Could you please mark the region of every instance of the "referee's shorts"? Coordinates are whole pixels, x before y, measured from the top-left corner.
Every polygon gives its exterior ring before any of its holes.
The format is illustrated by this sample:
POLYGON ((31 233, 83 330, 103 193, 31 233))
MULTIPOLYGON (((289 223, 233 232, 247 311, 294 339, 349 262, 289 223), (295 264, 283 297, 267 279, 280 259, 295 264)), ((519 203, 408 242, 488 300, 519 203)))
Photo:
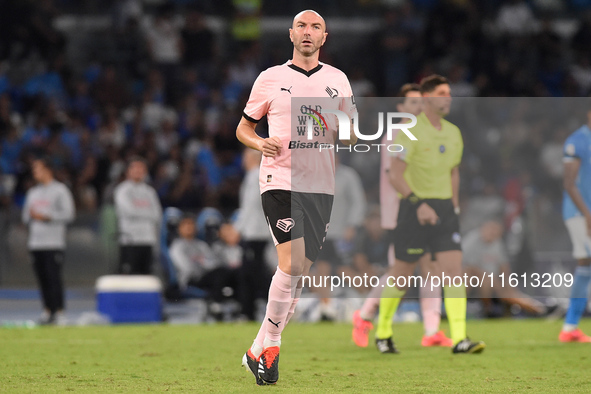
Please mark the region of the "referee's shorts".
POLYGON ((451 199, 428 199, 422 200, 434 209, 439 218, 437 225, 421 225, 418 220, 416 211, 417 207, 412 205, 408 200, 404 199, 400 201, 400 205, 395 233, 396 249, 396 259, 410 263, 415 262, 426 253, 431 253, 434 259, 435 253, 454 250, 461 250, 461 236, 459 230, 459 220, 458 216, 455 212, 451 199))
POLYGON ((305 256, 313 262, 317 259, 325 239, 329 224, 334 196, 329 194, 292 192, 287 190, 269 190, 261 194, 263 210, 273 238, 275 245, 280 244, 303 237, 305 244, 305 256))

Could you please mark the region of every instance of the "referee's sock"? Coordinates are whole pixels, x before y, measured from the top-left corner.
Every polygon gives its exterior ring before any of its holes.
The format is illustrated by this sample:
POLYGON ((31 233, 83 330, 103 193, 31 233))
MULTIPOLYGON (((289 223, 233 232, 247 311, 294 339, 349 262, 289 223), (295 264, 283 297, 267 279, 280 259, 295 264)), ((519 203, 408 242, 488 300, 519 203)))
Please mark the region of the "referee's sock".
POLYGON ((588 286, 591 280, 591 266, 578 266, 575 270, 574 278, 570 301, 565 320, 565 323, 563 327, 563 331, 572 331, 576 329, 582 316, 585 311, 587 303, 588 286))
POLYGON ((445 307, 450 327, 451 338, 454 345, 466 338, 466 309, 467 305, 466 294, 466 289, 464 285, 456 287, 444 287, 444 299, 445 307))
POLYGON ((379 280, 378 286, 372 288, 364 302, 360 310, 360 317, 364 320, 368 321, 372 321, 375 317, 378 308, 380 303, 380 298, 382 291, 386 286, 389 276, 386 272, 379 280))
POLYGON ((395 314, 399 304, 406 291, 402 291, 396 287, 385 287, 382 293, 379 305, 379 309, 378 324, 376 334, 376 339, 386 339, 392 337, 393 333, 392 326, 392 320, 395 314))

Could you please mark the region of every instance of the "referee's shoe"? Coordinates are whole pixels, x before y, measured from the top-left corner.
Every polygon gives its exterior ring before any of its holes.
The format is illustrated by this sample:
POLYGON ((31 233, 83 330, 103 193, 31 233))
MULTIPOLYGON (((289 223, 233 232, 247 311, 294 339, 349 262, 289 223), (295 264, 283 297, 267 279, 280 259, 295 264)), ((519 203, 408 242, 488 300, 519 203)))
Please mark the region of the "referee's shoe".
POLYGON ((484 350, 486 346, 483 341, 473 342, 467 337, 455 345, 452 350, 452 353, 457 354, 463 353, 468 354, 475 354, 480 353, 484 350))

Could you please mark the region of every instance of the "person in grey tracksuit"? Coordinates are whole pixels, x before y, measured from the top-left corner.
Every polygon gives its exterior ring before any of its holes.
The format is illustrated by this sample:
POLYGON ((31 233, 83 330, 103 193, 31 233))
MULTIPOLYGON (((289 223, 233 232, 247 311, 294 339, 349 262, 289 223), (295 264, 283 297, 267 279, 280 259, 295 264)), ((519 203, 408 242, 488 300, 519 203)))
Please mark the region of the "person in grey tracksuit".
POLYGON ((39 323, 46 324, 58 323, 63 320, 64 300, 64 290, 62 274, 66 244, 66 225, 75 219, 75 207, 73 197, 66 185, 55 180, 50 164, 46 159, 35 159, 32 163, 32 173, 37 184, 28 190, 22 212, 22 220, 29 228, 28 247, 32 257, 34 269, 41 293, 44 307, 44 312, 39 323))
POLYGON ((240 208, 234 227, 240 233, 243 247, 243 256, 240 279, 240 301, 243 315, 251 321, 255 321, 255 307, 257 298, 267 300, 268 291, 273 273, 271 269, 267 264, 265 253, 267 246, 272 240, 266 218, 261 203, 259 180, 259 170, 261 159, 261 152, 247 148, 243 153, 242 163, 246 173, 241 185, 239 194, 240 208))
POLYGON ((162 208, 156 191, 144 181, 147 175, 147 165, 141 157, 134 157, 129 162, 125 181, 121 182, 114 190, 114 199, 118 223, 120 252, 119 273, 124 274, 133 274, 148 275, 152 273, 153 253, 158 241, 158 231, 162 218, 162 208))

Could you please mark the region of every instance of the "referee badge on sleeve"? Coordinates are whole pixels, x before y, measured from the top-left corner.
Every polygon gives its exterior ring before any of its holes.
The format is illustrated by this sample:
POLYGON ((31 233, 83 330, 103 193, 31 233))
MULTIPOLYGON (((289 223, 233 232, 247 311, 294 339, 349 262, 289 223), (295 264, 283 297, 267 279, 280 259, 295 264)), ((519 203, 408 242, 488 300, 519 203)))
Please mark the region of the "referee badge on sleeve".
POLYGON ((272 175, 270 174, 268 175, 267 176, 267 183, 270 183, 272 180, 272 175))
POLYGON ((576 152, 576 150, 574 144, 570 143, 565 147, 565 154, 568 156, 574 156, 576 152))

